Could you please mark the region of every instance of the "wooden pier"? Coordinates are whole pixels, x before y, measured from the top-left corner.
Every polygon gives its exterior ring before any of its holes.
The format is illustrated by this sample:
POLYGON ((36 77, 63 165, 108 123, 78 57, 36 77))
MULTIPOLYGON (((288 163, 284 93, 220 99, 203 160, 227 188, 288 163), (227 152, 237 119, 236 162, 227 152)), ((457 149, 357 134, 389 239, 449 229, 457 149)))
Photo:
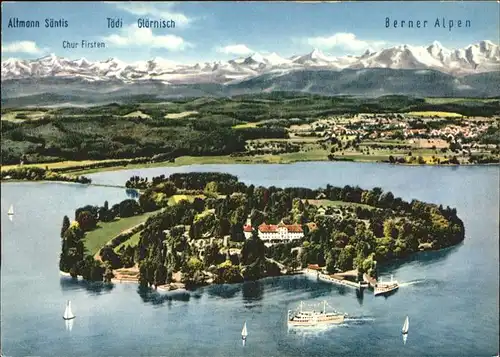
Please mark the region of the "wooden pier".
POLYGON ((363 280, 367 283, 368 283, 370 287, 374 288, 377 284, 377 280, 375 278, 369 277, 366 273, 364 274, 363 275, 363 280))

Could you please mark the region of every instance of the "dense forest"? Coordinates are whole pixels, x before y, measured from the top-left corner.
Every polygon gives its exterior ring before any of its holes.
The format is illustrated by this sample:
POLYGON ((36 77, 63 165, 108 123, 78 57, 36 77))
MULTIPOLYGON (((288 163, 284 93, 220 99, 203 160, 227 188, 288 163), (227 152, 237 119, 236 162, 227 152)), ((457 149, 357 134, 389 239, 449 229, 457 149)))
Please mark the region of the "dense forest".
POLYGON ((72 224, 65 217, 61 233, 62 239, 61 270, 99 280, 111 274, 114 268, 139 266, 141 285, 161 285, 170 281, 173 273, 182 271, 184 283, 196 285, 204 283, 210 275, 216 283, 244 281, 281 274, 277 262, 291 269, 310 264, 319 264, 331 272, 344 271, 356 268, 360 274, 365 272, 373 276, 377 274, 376 264, 403 257, 423 249, 441 249, 461 242, 465 236, 463 223, 457 215, 456 209, 414 200, 408 202, 378 188, 367 190, 352 186, 338 187, 328 185, 324 188, 312 189, 297 187, 282 188, 247 185, 233 175, 221 173, 177 173, 167 177, 163 175, 149 180, 135 176, 127 182, 127 187, 144 189, 138 200, 126 200, 112 207, 82 207, 75 212, 75 220, 72 224), (83 244, 86 230, 92 229, 98 220, 109 220, 159 210, 146 220, 137 247, 129 246, 116 252, 113 248, 127 236, 100 250, 100 255, 106 266, 85 255, 83 244), (255 230, 250 238, 245 239, 242 228, 248 218, 254 228, 261 224, 294 223, 302 226, 304 237, 299 241, 266 247, 255 230), (195 198, 172 203, 169 197, 180 194, 195 198), (240 253, 232 253, 228 248, 238 248, 240 253))
POLYGON ((359 98, 346 96, 328 97, 316 95, 275 92, 266 94, 238 96, 230 98, 189 98, 173 100, 165 103, 152 97, 142 96, 138 98, 141 102, 90 107, 74 107, 50 109, 45 108, 13 109, 2 109, 2 117, 12 116, 12 120, 2 120, 2 149, 1 165, 17 164, 24 154, 25 163, 35 163, 74 160, 129 159, 146 157, 150 160, 167 161, 183 155, 197 156, 228 155, 245 151, 245 141, 262 138, 288 138, 287 127, 293 124, 307 123, 321 117, 337 114, 372 113, 395 113, 420 110, 445 110, 468 115, 489 116, 500 113, 499 102, 457 102, 431 105, 423 99, 400 96, 387 96, 376 98, 359 98), (256 125, 236 129, 235 126, 249 122, 256 125), (36 119, 31 119, 30 113, 36 113, 36 119))

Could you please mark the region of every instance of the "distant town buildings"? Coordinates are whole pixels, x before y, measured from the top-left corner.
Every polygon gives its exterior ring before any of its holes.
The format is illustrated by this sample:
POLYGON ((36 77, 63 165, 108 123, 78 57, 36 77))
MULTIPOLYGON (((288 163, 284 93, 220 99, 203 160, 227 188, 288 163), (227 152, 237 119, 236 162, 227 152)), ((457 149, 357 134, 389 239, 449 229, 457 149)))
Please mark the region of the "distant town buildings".
POLYGON ((350 118, 344 116, 338 117, 334 120, 320 120, 307 125, 300 126, 300 129, 295 129, 295 132, 301 134, 314 132, 320 136, 325 136, 331 138, 340 138, 344 136, 356 136, 361 138, 378 139, 376 138, 391 139, 428 138, 445 138, 453 140, 458 136, 462 136, 465 138, 475 138, 487 130, 489 126, 488 123, 471 120, 462 119, 460 126, 451 124, 444 126, 439 129, 417 127, 410 123, 414 122, 421 126, 429 122, 442 121, 444 118, 414 116, 406 114, 360 114, 350 118), (342 124, 337 120, 343 120, 342 124), (346 124, 345 120, 349 120, 346 124))

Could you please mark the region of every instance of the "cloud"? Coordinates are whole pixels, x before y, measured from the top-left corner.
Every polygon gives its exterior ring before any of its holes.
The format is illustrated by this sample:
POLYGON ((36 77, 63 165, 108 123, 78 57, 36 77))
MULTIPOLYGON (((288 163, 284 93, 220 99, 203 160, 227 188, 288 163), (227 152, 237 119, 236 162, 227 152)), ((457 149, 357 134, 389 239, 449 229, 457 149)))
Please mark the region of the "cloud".
POLYGON ((360 51, 368 49, 377 49, 381 47, 386 43, 383 41, 368 41, 362 40, 357 38, 355 34, 351 33, 336 33, 330 36, 326 36, 312 37, 305 39, 302 41, 314 47, 325 49, 338 49, 354 51, 360 51))
POLYGON ((222 47, 218 47, 216 50, 221 53, 227 54, 240 55, 246 55, 255 52, 243 44, 237 44, 235 45, 230 45, 222 47))
POLYGON ((40 54, 42 51, 42 49, 38 48, 36 43, 32 41, 16 41, 18 42, 13 42, 6 44, 2 46, 2 52, 9 53, 19 53, 36 54, 40 54))
POLYGON ((141 16, 149 16, 166 20, 172 20, 178 25, 187 25, 194 20, 188 17, 182 13, 173 11, 173 7, 177 4, 172 2, 170 3, 141 2, 105 2, 113 5, 118 9, 122 10, 134 15, 141 16))
POLYGON ((187 42, 181 37, 174 35, 154 35, 151 29, 145 28, 138 28, 134 25, 131 25, 124 29, 118 34, 114 34, 103 38, 104 42, 121 47, 136 47, 163 48, 172 51, 181 51, 189 47, 194 47, 191 43, 187 42))

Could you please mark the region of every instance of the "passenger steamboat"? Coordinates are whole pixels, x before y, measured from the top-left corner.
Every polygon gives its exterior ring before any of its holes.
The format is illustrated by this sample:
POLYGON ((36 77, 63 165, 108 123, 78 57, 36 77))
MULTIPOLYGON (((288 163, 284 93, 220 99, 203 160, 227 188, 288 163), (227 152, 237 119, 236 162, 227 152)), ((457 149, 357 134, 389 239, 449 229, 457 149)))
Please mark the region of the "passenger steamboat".
POLYGON ((341 313, 334 310, 330 312, 326 312, 327 302, 323 301, 321 311, 311 310, 303 310, 303 302, 301 302, 299 307, 296 311, 290 310, 288 312, 288 326, 320 326, 332 324, 340 324, 344 322, 344 319, 347 314, 341 313))
POLYGON ((393 281, 393 276, 391 274, 391 280, 388 282, 383 282, 381 281, 377 282, 374 288, 374 296, 381 295, 389 294, 389 293, 394 291, 398 289, 399 287, 398 281, 394 280, 393 281))

